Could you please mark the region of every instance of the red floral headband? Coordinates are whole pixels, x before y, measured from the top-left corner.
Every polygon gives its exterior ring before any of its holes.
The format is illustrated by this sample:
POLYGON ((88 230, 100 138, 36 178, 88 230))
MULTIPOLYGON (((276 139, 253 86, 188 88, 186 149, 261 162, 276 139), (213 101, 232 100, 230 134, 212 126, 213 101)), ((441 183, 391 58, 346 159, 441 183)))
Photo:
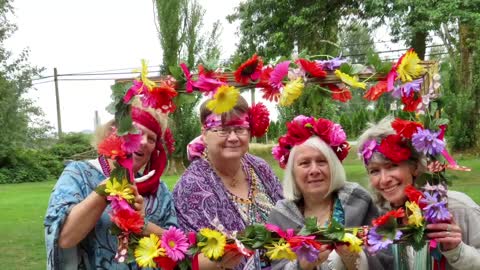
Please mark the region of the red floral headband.
POLYGON ((288 160, 291 149, 295 146, 303 143, 312 136, 317 136, 330 146, 341 162, 348 154, 350 146, 346 139, 346 135, 341 125, 324 118, 318 118, 316 121, 314 117, 309 117, 301 115, 294 118, 292 121, 287 123, 287 133, 279 138, 279 144, 272 149, 272 153, 275 159, 279 161, 280 167, 285 168, 288 160))

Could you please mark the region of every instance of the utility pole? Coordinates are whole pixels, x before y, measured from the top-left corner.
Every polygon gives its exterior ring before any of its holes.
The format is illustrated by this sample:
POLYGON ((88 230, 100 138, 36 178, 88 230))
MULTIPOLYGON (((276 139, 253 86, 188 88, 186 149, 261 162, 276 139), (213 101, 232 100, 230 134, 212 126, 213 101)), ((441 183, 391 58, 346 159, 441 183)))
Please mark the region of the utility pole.
POLYGON ((54 68, 54 78, 55 90, 56 100, 57 118, 58 136, 58 138, 61 138, 62 136, 61 117, 60 106, 60 102, 58 86, 58 77, 57 70, 58 69, 54 68))

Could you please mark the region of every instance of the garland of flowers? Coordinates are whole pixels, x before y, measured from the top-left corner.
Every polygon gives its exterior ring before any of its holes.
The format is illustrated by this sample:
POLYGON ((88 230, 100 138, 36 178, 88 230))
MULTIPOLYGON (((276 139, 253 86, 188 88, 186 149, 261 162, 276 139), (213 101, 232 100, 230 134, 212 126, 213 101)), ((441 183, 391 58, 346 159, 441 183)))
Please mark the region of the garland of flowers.
POLYGON ((184 90, 188 93, 199 91, 212 98, 209 108, 218 113, 230 110, 234 105, 239 94, 239 88, 258 89, 263 93, 263 98, 278 103, 282 106, 289 106, 299 98, 307 84, 315 84, 320 89, 331 94, 332 99, 342 102, 346 102, 352 98, 351 89, 359 88, 366 91, 363 97, 370 101, 375 101, 386 92, 402 103, 404 111, 422 113, 429 106, 430 100, 436 98, 440 85, 439 76, 436 72, 437 66, 432 62, 422 62, 414 51, 410 49, 393 64, 389 62, 382 62, 378 55, 370 54, 366 65, 348 63, 347 60, 338 57, 327 60, 317 60, 307 56, 265 65, 261 57, 255 54, 232 72, 225 72, 230 68, 222 67, 206 67, 202 65, 198 65, 198 74, 192 74, 183 62, 173 76, 185 85, 179 87, 179 91, 184 90))
POLYGON ((191 232, 189 236, 172 226, 160 238, 153 234, 140 240, 135 250, 135 259, 140 267, 159 267, 163 269, 172 269, 178 265, 182 269, 190 268, 194 257, 201 253, 212 261, 220 261, 224 253, 230 250, 249 258, 256 249, 265 249, 270 260, 292 260, 303 258, 311 262, 317 259, 321 247, 327 245, 331 250, 337 245, 346 244, 351 252, 360 252, 364 246, 369 253, 374 254, 385 249, 393 243, 400 243, 413 246, 416 251, 423 247, 427 241, 425 233, 427 224, 445 222, 452 218, 446 206, 446 191, 443 185, 433 186, 427 185, 422 192, 409 185, 405 190, 408 200, 403 207, 389 212, 372 221, 371 226, 353 227, 345 228, 333 219, 327 227, 319 227, 315 218, 306 218, 304 228, 300 231, 295 231, 291 228, 284 231, 274 224, 258 224, 247 226, 242 232, 229 232, 224 230, 223 226, 216 221, 211 224, 214 229, 204 228, 197 233, 191 232))
MULTIPOLYGON (((446 206, 444 185, 426 186, 423 193, 410 186, 406 192, 409 198, 404 208, 392 211, 374 221, 370 227, 345 228, 333 220, 328 227, 318 227, 315 219, 306 219, 306 227, 299 232, 291 230, 284 231, 271 224, 249 226, 242 232, 227 232, 219 222, 213 222, 212 227, 187 234, 173 227, 168 228, 160 238, 153 234, 147 237, 140 237, 144 224, 142 217, 132 208, 133 194, 130 186, 133 180, 130 155, 139 147, 139 136, 132 124, 130 113, 131 100, 135 96, 139 96, 144 106, 157 108, 166 114, 175 110, 172 99, 183 86, 186 92, 200 91, 212 99, 206 106, 217 114, 230 111, 237 102, 240 88, 258 87, 264 93, 264 98, 278 102, 285 107, 291 104, 301 95, 306 83, 313 83, 332 94, 332 98, 345 102, 351 98, 350 88, 368 89, 364 97, 370 100, 376 100, 386 92, 402 101, 404 111, 422 113, 423 124, 399 120, 394 122, 395 135, 360 150, 364 161, 368 162, 369 152, 378 151, 391 159, 396 149, 402 150, 397 158, 402 161, 408 156, 406 148, 413 147, 429 156, 431 176, 428 180, 436 179, 442 185, 446 179, 443 175, 445 168, 463 169, 449 156, 442 142, 447 120, 433 117, 438 113, 438 106, 430 101, 436 99, 439 86, 439 76, 434 68, 425 69, 430 63, 420 62, 415 52, 410 50, 393 65, 379 61, 379 57, 370 57, 369 66, 352 65, 339 58, 323 61, 300 58, 293 61, 284 61, 274 65, 264 65, 263 60, 257 54, 241 65, 233 74, 200 65, 197 74, 192 74, 185 64, 180 64, 181 73, 174 74, 175 78, 166 76, 156 83, 147 77, 146 63, 142 62, 142 75, 131 84, 117 84, 113 86, 112 103, 108 108, 115 116, 117 129, 99 146, 99 154, 116 161, 104 191, 112 205, 111 217, 115 227, 112 231, 119 236, 119 246, 116 258, 121 262, 133 257, 140 267, 159 267, 172 270, 177 265, 184 270, 191 266, 198 270, 197 256, 201 253, 211 260, 220 260, 225 251, 235 251, 247 257, 252 256, 254 249, 266 249, 271 260, 305 258, 311 261, 322 245, 348 244, 351 251, 360 251, 363 244, 369 252, 375 253, 393 243, 400 242, 419 248, 425 244, 425 224, 439 222, 450 217, 446 206), (451 165, 441 165, 438 153, 451 165), (401 222, 404 217, 408 222, 401 222)), ((307 138, 314 134, 319 136, 329 143, 341 161, 350 150, 342 130, 334 127, 330 120, 298 117, 288 125, 290 131, 279 145, 275 156, 281 163, 286 161, 293 142, 307 138), (332 129, 322 129, 322 125, 332 126, 332 129)), ((268 128, 268 112, 264 105, 256 104, 251 108, 249 117, 252 136, 262 136, 268 128)))

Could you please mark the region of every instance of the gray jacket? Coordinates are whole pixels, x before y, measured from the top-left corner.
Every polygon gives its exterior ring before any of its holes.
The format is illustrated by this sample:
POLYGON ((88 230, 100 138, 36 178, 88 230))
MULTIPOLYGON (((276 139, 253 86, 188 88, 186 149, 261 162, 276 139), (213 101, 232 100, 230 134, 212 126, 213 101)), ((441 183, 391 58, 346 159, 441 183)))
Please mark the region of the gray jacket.
MULTIPOLYGON (((345 227, 356 227, 366 225, 370 225, 371 221, 379 215, 378 209, 376 208, 370 195, 366 190, 356 183, 347 182, 344 187, 336 191, 336 193, 344 210, 345 222, 345 227)), ((282 200, 277 203, 275 207, 270 213, 268 223, 277 225, 284 230, 291 228, 298 231, 304 226, 304 217, 301 211, 293 201, 286 200, 282 200)), ((366 253, 361 254, 368 262, 368 269, 383 269, 383 265, 390 265, 392 262, 392 258, 386 255, 371 257, 366 253)), ((341 260, 336 253, 332 256, 329 256, 329 259, 321 265, 321 269, 333 269, 341 268, 341 260)), ((298 269, 298 261, 291 262, 287 260, 272 261, 273 269, 298 269)))

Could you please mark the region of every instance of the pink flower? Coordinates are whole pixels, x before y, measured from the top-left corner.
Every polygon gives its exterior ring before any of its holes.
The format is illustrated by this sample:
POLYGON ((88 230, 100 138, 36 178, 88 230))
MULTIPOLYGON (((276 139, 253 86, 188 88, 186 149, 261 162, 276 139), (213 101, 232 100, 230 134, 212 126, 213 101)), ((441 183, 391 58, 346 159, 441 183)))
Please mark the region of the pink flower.
POLYGON ((298 123, 302 126, 305 126, 307 124, 311 124, 313 126, 315 119, 313 117, 309 117, 302 115, 297 115, 293 120, 293 121, 298 123))
POLYGON ((107 199, 108 200, 110 201, 110 205, 113 212, 114 213, 121 211, 131 211, 135 212, 131 207, 128 202, 124 199, 118 196, 108 196, 107 199))
POLYGON ((136 151, 140 148, 141 141, 142 139, 142 135, 140 134, 132 134, 130 133, 122 137, 122 141, 123 141, 121 146, 122 150, 126 152, 127 153, 132 153, 136 151))
POLYGON ((342 127, 338 124, 334 124, 331 130, 330 135, 330 145, 333 146, 337 146, 343 143, 346 139, 346 135, 342 127))
POLYGON ((161 245, 165 250, 168 257, 175 261, 179 261, 185 258, 185 254, 189 246, 187 238, 185 234, 180 230, 170 225, 169 229, 164 232, 161 239, 161 245))

